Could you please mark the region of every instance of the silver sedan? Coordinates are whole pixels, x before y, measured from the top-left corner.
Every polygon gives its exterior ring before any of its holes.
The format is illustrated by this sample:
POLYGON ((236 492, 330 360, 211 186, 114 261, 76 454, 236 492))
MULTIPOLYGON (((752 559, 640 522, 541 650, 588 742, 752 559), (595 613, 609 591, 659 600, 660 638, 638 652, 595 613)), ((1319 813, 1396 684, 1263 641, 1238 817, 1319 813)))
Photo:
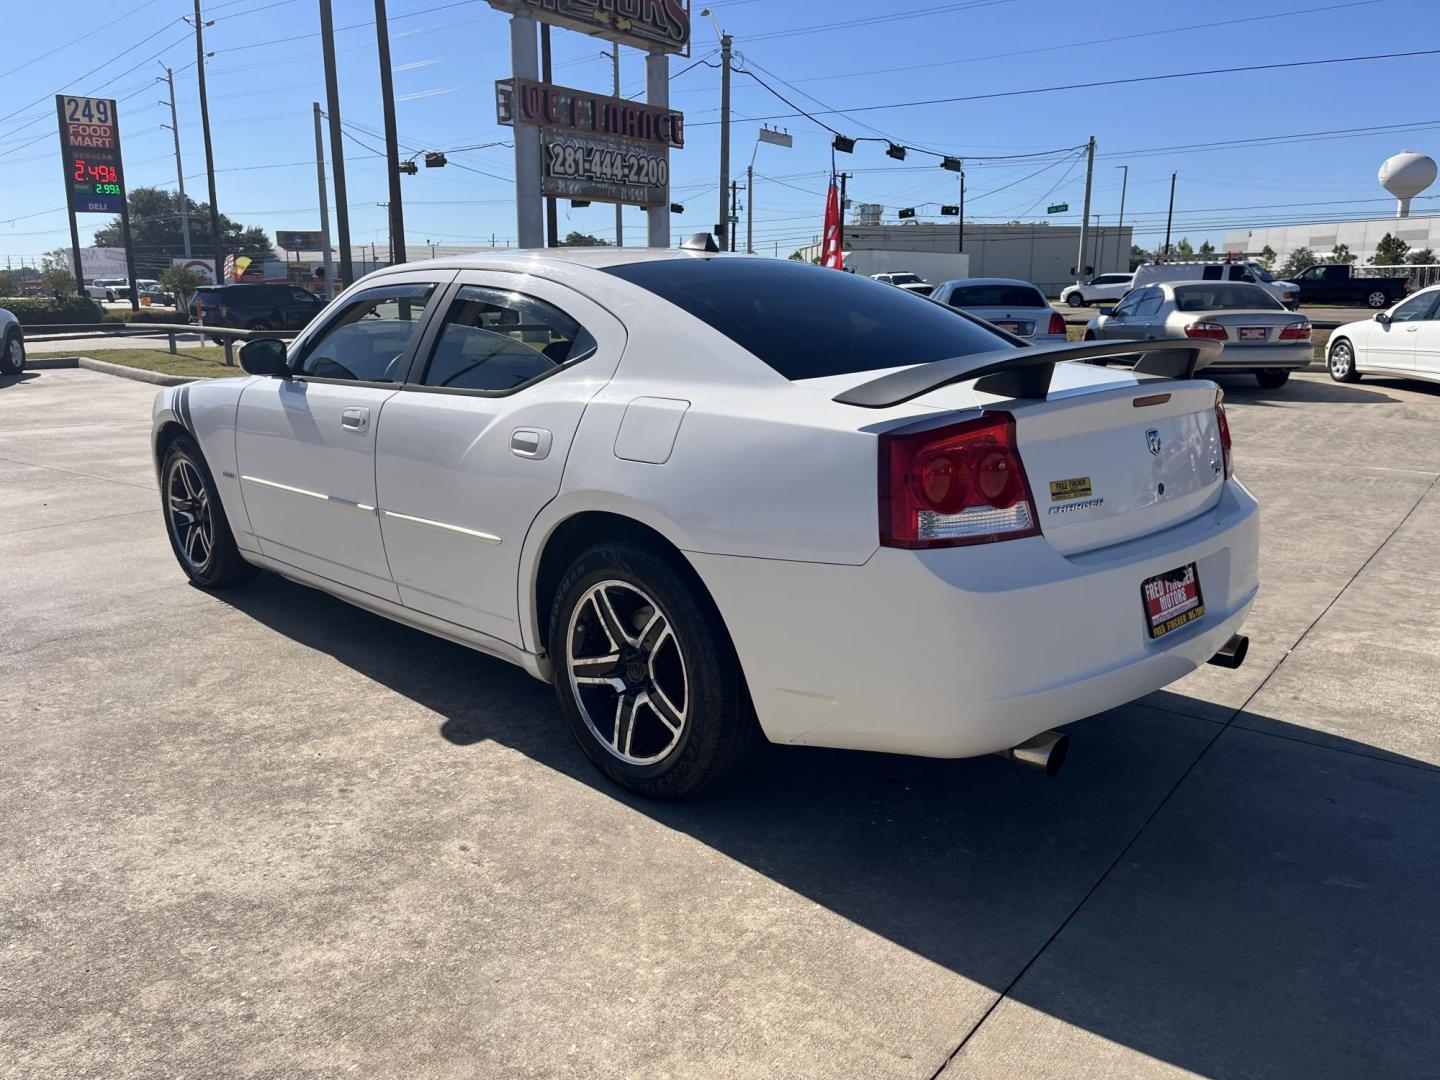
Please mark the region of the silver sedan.
POLYGON ((1291 371, 1306 368, 1313 359, 1310 320, 1289 310, 1258 285, 1219 281, 1193 281, 1152 285, 1131 291, 1107 314, 1091 319, 1084 336, 1086 340, 1128 340, 1202 338, 1224 342, 1226 347, 1212 369, 1253 373, 1261 387, 1272 389, 1285 385, 1291 371))

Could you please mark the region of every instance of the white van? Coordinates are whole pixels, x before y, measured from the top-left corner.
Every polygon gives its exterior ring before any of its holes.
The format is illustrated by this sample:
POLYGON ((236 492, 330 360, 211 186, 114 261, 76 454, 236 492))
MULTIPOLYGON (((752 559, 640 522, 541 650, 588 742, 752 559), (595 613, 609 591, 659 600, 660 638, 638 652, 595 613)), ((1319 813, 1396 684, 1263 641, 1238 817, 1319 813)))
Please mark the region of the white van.
POLYGON ((1132 288, 1137 289, 1145 286, 1195 280, 1224 280, 1249 282, 1259 285, 1287 307, 1294 308, 1299 304, 1300 289, 1294 282, 1278 280, 1259 263, 1251 261, 1239 262, 1180 262, 1142 265, 1136 269, 1132 288))

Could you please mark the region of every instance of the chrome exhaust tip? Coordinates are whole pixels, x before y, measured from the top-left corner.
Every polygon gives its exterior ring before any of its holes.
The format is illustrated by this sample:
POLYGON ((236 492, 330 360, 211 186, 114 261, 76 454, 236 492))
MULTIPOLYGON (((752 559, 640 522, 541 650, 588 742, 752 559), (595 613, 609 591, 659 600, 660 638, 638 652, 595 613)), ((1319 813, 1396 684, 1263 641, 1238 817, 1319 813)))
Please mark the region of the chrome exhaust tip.
POLYGON ((1235 633, 1207 663, 1230 669, 1238 669, 1244 662, 1248 653, 1249 640, 1247 636, 1235 633))
POLYGON ((1068 736, 1052 731, 1045 731, 1007 750, 999 751, 997 755, 1021 764, 1043 770, 1046 776, 1051 777, 1056 775, 1065 762, 1068 751, 1068 736))

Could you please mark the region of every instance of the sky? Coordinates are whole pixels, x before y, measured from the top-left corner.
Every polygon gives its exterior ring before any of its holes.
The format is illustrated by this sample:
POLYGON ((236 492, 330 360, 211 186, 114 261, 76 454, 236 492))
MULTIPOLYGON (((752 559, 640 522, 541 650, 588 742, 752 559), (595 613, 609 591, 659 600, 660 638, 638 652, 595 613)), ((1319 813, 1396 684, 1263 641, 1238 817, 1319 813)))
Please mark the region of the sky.
MULTIPOLYGON (((1162 241, 1172 171, 1178 172, 1174 235, 1217 244, 1230 228, 1390 215, 1394 204, 1375 180, 1380 161, 1405 148, 1440 156, 1440 122, 1422 89, 1435 85, 1440 55, 1239 72, 1058 90, 1050 87, 1440 47, 1440 0, 1110 0, 1098 5, 1052 0, 719 0, 710 5, 721 27, 736 39, 731 162, 738 179, 755 153, 756 191, 741 194, 742 216, 753 211, 756 251, 783 256, 818 236, 832 158, 848 173, 851 201, 883 204, 888 221, 904 206, 937 221, 940 203, 958 203, 958 177, 916 150, 894 161, 881 141, 860 142, 854 155, 831 155, 832 129, 965 158, 967 220, 1078 223, 1084 194, 1083 144, 1097 138, 1092 213, 1113 225, 1128 165, 1125 218, 1147 248, 1162 241), (756 143, 762 121, 793 134, 793 149, 756 143)), ((69 243, 53 98, 60 92, 118 98, 128 185, 175 188, 177 178, 161 65, 174 67, 187 194, 205 198, 204 167, 189 0, 125 0, 90 6, 0 1, 0 257, 14 266, 69 243)), ((412 150, 446 150, 452 165, 403 177, 407 240, 457 246, 514 243, 513 152, 495 118, 493 81, 510 74, 508 17, 481 0, 389 0, 389 17, 400 142, 412 150)), ((311 102, 325 102, 317 0, 205 0, 207 75, 220 211, 239 223, 274 230, 319 228, 311 102)), ((353 243, 387 244, 381 108, 372 0, 334 0, 341 111, 354 136, 345 140, 353 243)), ((673 239, 710 229, 718 218, 719 42, 696 2, 691 56, 672 58, 671 105, 687 115, 686 147, 672 153, 673 239)), ((608 93, 612 77, 607 42, 554 30, 554 82, 608 93)), ((560 228, 614 238, 614 207, 560 203, 560 228)), ((644 56, 622 49, 622 94, 643 95, 644 56)), ((645 213, 625 210, 625 242, 643 243, 645 213)), ((108 217, 81 215, 82 245, 108 217)), ((1434 212, 1436 188, 1415 202, 1414 213, 1434 212)))

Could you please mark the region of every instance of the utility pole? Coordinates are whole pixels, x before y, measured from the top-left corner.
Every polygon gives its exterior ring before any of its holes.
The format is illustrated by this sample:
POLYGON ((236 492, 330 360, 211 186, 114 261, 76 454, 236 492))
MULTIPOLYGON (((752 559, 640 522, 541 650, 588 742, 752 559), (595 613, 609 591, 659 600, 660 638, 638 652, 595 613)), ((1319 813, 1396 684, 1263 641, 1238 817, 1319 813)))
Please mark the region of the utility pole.
POLYGON ((959 235, 958 248, 959 253, 964 253, 964 225, 965 203, 965 175, 963 167, 959 173, 960 194, 958 212, 959 235))
POLYGON ((349 224, 337 72, 335 59, 333 17, 331 0, 319 0, 322 45, 327 99, 327 108, 334 177, 335 209, 340 261, 339 276, 346 286, 353 283, 354 277, 349 224))
MULTIPOLYGON (((727 220, 727 224, 729 224, 729 218, 733 218, 738 224, 738 192, 739 188, 738 181, 731 181, 730 204, 730 208, 727 220)), ((735 251, 734 234, 738 229, 732 228, 730 234, 730 241, 728 251, 735 251)))
POLYGON ((1170 252, 1171 228, 1173 221, 1173 215, 1176 181, 1178 172, 1172 172, 1170 191, 1169 208, 1167 216, 1167 222, 1165 243, 1163 257, 1168 259, 1170 252))
MULTIPOLYGON (((619 99, 621 91, 620 44, 617 42, 612 45, 613 69, 613 96, 619 99)), ((623 216, 623 204, 615 203, 615 241, 616 247, 624 247, 623 216)), ((548 50, 546 55, 548 63, 548 50)))
POLYGON ((839 222, 837 245, 841 253, 842 265, 845 239, 845 214, 847 202, 847 184, 850 174, 842 172, 839 177, 840 183, 839 222))
POLYGON ((333 299, 335 295, 334 282, 334 272, 329 221, 329 213, 325 167, 321 107, 316 101, 313 105, 318 192, 325 280, 323 291, 326 299, 333 299))
POLYGON ((174 138, 174 148, 176 161, 180 219, 184 255, 188 260, 192 255, 191 239, 189 225, 188 202, 185 191, 180 139, 178 131, 178 119, 172 69, 167 66, 165 79, 169 92, 169 104, 172 120, 170 127, 174 138))
POLYGON ((386 144, 387 168, 389 175, 389 227, 392 266, 406 262, 406 247, 399 162, 399 153, 386 7, 386 0, 374 0, 381 88, 386 144))
POLYGON ((753 239, 754 187, 754 172, 753 163, 754 159, 752 154, 752 162, 747 168, 747 200, 746 213, 747 235, 746 254, 754 254, 753 239))
POLYGON ((720 219, 717 227, 720 250, 734 250, 733 239, 729 226, 726 202, 727 190, 730 186, 730 114, 732 53, 733 37, 725 32, 721 37, 722 77, 720 151, 720 183, 719 187, 720 219))
MULTIPOLYGON (((1123 247, 1123 231, 1125 198, 1128 185, 1128 165, 1120 165, 1115 167, 1124 170, 1122 177, 1122 191, 1118 221, 1117 240, 1117 249, 1123 247)), ((1120 265, 1122 272, 1129 270, 1130 252, 1123 252, 1123 258, 1120 265)))
MULTIPOLYGON (((214 279, 217 284, 224 284, 223 267, 224 257, 221 240, 212 143, 208 111, 203 34, 204 23, 201 12, 201 0, 194 0, 194 25, 196 45, 198 90, 207 174, 212 240, 214 247, 214 279)), ((137 293, 132 280, 131 296, 133 301, 137 293)))
MULTIPOLYGON (((551 31, 549 22, 541 22, 540 27, 541 81, 546 84, 552 84, 551 31)), ((548 196, 545 201, 546 247, 559 247, 557 232, 558 228, 557 199, 553 196, 548 196)))
POLYGON ((1094 160, 1096 143, 1093 135, 1088 139, 1086 180, 1079 239, 1076 272, 1076 284, 1080 284, 1084 274, 1087 228, 1090 216, 1094 160))

